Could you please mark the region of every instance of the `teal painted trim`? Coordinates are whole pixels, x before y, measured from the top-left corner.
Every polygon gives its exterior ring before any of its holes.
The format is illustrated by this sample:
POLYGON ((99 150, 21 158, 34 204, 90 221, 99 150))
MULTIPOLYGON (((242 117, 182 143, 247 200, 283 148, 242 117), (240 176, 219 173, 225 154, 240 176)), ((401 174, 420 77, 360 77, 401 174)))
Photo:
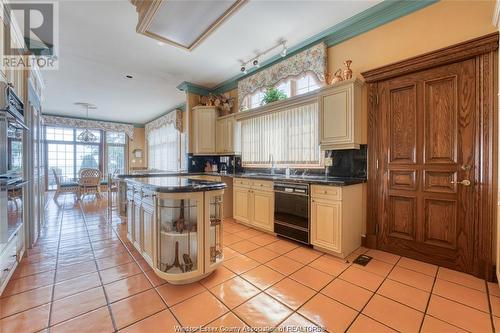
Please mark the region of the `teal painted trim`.
POLYGON ((177 86, 177 89, 181 90, 181 91, 193 93, 199 95, 206 96, 210 94, 212 92, 208 88, 185 81, 183 82, 177 86))
POLYGON ((385 24, 423 8, 438 2, 438 0, 386 0, 337 24, 330 28, 288 49, 288 54, 285 58, 277 55, 261 63, 261 65, 258 69, 250 68, 247 74, 239 74, 225 81, 211 89, 211 92, 217 94, 223 93, 237 88, 237 82, 242 79, 271 66, 308 48, 317 43, 324 42, 330 47, 385 24))
POLYGON ((92 118, 88 118, 72 116, 67 116, 69 115, 50 113, 42 112, 42 115, 51 116, 61 117, 66 118, 82 120, 87 120, 104 122, 122 124, 128 125, 132 125, 135 127, 144 127, 144 124, 132 123, 123 122, 115 121, 111 121, 100 119, 92 118))
POLYGON ((148 121, 143 125, 142 125, 144 128, 144 125, 157 119, 168 114, 173 111, 178 110, 185 111, 186 109, 186 103, 182 103, 172 108, 158 116, 148 121))

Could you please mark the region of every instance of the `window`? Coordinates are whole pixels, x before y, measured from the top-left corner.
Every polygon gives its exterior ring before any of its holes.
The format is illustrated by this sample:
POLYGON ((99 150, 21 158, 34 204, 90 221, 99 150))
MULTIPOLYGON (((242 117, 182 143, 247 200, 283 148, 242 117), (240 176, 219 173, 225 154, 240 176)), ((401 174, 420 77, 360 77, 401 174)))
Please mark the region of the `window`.
POLYGON ((125 173, 126 153, 126 137, 125 133, 121 132, 112 132, 108 131, 106 134, 106 146, 107 156, 106 173, 125 173))
POLYGON ((242 161, 245 166, 259 166, 268 165, 273 162, 279 165, 288 165, 310 167, 321 166, 318 127, 318 103, 315 101, 302 105, 277 112, 244 120, 242 120, 242 161))
POLYGON ((126 171, 126 137, 125 133, 117 132, 106 132, 98 130, 90 131, 97 137, 97 141, 92 143, 85 143, 78 140, 78 135, 84 130, 67 127, 47 126, 44 129, 47 166, 46 173, 47 185, 48 189, 55 189, 56 185, 52 170, 53 168, 62 180, 60 181, 75 181, 78 177, 79 171, 83 168, 95 168, 103 171, 103 178, 109 173, 118 172, 122 173, 126 171))
POLYGON ((312 75, 307 75, 295 81, 296 88, 296 95, 299 95, 313 91, 319 88, 320 88, 320 86, 318 82, 314 76, 312 75))
MULTIPOLYGON (((289 97, 295 96, 314 91, 314 90, 319 89, 321 85, 313 74, 307 74, 298 78, 293 78, 282 82, 277 85, 276 84, 276 88, 284 93, 289 97)), ((262 100, 265 94, 265 90, 259 90, 254 93, 246 97, 243 101, 242 106, 243 110, 252 109, 258 107, 262 105, 262 100)))
POLYGON ((149 168, 165 171, 179 171, 181 167, 181 153, 182 149, 181 138, 181 133, 172 125, 167 125, 150 131, 148 135, 148 164, 149 168))

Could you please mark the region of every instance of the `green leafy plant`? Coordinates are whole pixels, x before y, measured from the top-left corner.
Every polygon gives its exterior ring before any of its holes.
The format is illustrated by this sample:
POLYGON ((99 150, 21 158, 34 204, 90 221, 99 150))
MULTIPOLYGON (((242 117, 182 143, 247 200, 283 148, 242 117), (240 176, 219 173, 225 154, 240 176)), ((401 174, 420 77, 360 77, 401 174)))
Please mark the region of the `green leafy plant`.
POLYGON ((285 99, 288 97, 287 94, 281 91, 275 87, 268 87, 262 99, 261 104, 261 105, 265 105, 273 102, 285 99))

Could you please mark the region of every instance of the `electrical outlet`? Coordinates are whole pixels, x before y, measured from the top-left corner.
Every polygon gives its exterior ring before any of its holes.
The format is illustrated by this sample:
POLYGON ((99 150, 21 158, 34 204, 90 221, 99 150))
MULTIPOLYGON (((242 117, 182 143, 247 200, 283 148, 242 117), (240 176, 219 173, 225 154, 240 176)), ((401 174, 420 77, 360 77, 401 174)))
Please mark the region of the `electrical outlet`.
POLYGON ((333 165, 333 159, 332 157, 328 157, 324 159, 324 164, 327 168, 328 167, 333 165))

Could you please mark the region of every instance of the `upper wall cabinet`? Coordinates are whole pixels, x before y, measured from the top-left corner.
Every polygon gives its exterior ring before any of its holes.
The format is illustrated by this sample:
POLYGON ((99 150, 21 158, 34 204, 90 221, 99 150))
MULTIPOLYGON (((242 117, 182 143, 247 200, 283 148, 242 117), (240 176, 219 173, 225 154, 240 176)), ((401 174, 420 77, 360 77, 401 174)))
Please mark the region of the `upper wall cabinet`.
POLYGON ((241 152, 240 135, 241 124, 237 122, 233 113, 232 115, 221 117, 217 120, 216 131, 216 154, 238 154, 241 152))
POLYGON ((359 149, 363 137, 362 132, 364 127, 362 123, 362 111, 361 107, 362 97, 362 83, 358 78, 338 83, 322 90, 319 95, 320 119, 320 144, 322 150, 349 149, 359 149))
POLYGON ((193 107, 193 130, 194 149, 193 153, 199 155, 207 155, 216 153, 216 126, 218 113, 215 107, 203 106, 193 107))
POLYGON ((193 108, 193 147, 193 155, 211 155, 220 154, 231 155, 240 153, 240 129, 241 125, 235 120, 234 114, 218 118, 218 112, 215 107, 207 106, 197 106, 193 108))

